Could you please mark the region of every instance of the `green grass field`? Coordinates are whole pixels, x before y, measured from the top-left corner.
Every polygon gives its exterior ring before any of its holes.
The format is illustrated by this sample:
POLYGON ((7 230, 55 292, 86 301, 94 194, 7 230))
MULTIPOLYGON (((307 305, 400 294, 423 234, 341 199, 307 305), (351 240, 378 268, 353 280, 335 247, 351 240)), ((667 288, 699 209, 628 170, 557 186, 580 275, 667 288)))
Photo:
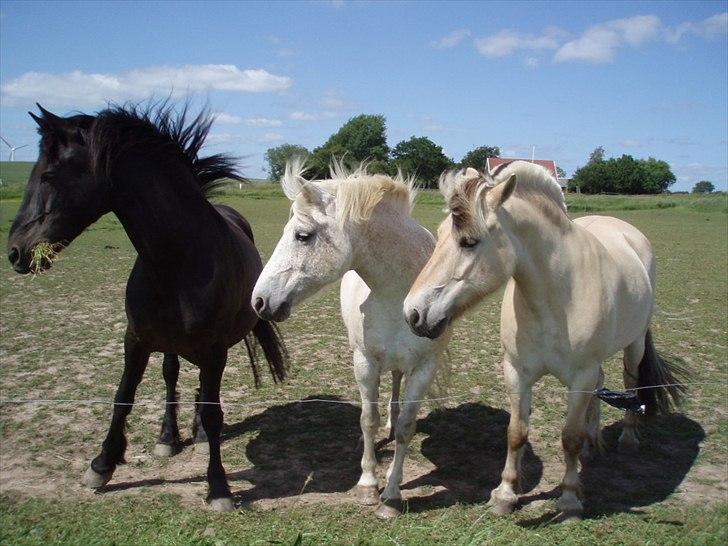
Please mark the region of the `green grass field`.
MULTIPOLYGON (((606 452, 582 471, 586 498, 586 520, 574 525, 551 524, 555 506, 546 493, 559 483, 563 469, 559 446, 566 394, 553 378, 545 378, 535 389, 530 448, 524 457, 526 496, 521 509, 501 520, 487 514, 484 505, 498 478, 505 454, 506 398, 499 370, 498 298, 492 298, 475 313, 460 322, 451 345, 453 399, 439 407, 424 405, 405 469, 404 492, 409 511, 396 522, 380 522, 346 495, 358 478, 358 408, 356 404, 296 403, 308 397, 345 401, 358 399, 335 286, 299 308, 282 327, 294 362, 291 380, 277 387, 265 379, 262 389, 254 390, 244 349, 232 349, 223 384, 225 419, 223 458, 240 510, 227 514, 214 514, 204 508, 206 458, 189 448, 167 461, 151 455, 161 421, 163 394, 160 356, 154 356, 136 398, 143 403, 129 417, 127 465, 119 467, 107 490, 97 495, 82 488, 79 477, 98 450, 109 423, 110 407, 98 404, 0 405, 0 544, 530 544, 724 544, 728 542, 728 389, 727 308, 728 221, 724 196, 710 196, 697 207, 693 196, 661 196, 643 199, 677 200, 678 205, 641 207, 643 198, 622 198, 622 209, 608 212, 635 224, 653 241, 658 260, 658 307, 652 330, 659 350, 686 360, 694 381, 682 413, 659 418, 642 429, 642 450, 632 457, 615 453, 621 412, 602 406, 606 452)), ((115 217, 109 214, 90 228, 65 251, 50 272, 36 277, 15 275, 7 263, 0 270, 0 398, 111 400, 121 373, 125 281, 136 254, 115 217)), ((269 256, 287 218, 288 204, 275 186, 254 185, 243 190, 230 189, 216 199, 237 208, 251 221, 262 256, 269 256)), ((4 247, 25 175, 18 171, 16 193, 0 193, 0 244, 4 247)), ((435 192, 424 192, 414 214, 430 230, 442 219, 442 204, 435 192)), ((573 213, 616 207, 617 197, 569 197, 573 213)), ((197 380, 195 368, 184 362, 180 380, 181 399, 192 401, 197 380)), ((605 365, 607 388, 621 388, 621 363, 616 357, 605 365)), ((179 412, 183 437, 190 437, 191 406, 183 406, 179 412)), ((382 475, 393 453, 391 444, 380 449, 382 475)), ((2 163, 1 177, 12 182, 7 163, 2 163)), ((388 382, 383 380, 382 399, 388 397, 388 382)))

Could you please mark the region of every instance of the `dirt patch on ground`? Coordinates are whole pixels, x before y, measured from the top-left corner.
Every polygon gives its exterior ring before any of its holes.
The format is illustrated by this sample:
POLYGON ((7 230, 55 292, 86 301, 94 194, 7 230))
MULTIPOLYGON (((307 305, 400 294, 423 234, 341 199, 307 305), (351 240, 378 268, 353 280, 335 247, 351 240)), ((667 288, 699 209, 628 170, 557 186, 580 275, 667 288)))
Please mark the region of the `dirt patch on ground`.
MULTIPOLYGON (((231 423, 229 419, 224 430, 223 457, 237 505, 269 509, 309 503, 355 503, 350 492, 359 476, 359 408, 329 396, 332 403, 322 402, 281 404, 250 413, 231 423)), ((145 423, 152 420, 143 415, 145 441, 131 441, 127 453, 128 464, 119 466, 111 482, 101 492, 88 491, 79 480, 99 446, 107 419, 102 416, 83 415, 83 421, 97 434, 74 434, 76 441, 72 444, 49 437, 42 447, 26 449, 6 433, 0 449, 0 491, 16 496, 88 500, 104 496, 170 493, 180 497, 184 505, 201 508, 206 492, 206 454, 197 452, 188 440, 180 454, 165 460, 151 454, 156 428, 145 423)), ((699 423, 678 414, 663 417, 643 428, 641 452, 631 456, 616 453, 616 442, 621 426, 615 423, 604 428, 606 451, 582 470, 587 514, 593 516, 640 509, 673 499, 683 503, 715 503, 727 501, 726 466, 696 462, 705 433, 699 423)), ((505 434, 508 416, 504 410, 477 403, 468 403, 421 413, 417 433, 406 462, 403 494, 413 512, 460 503, 485 503, 498 482, 505 456, 505 434)), ((523 460, 524 507, 536 506, 551 498, 564 470, 560 460, 546 455, 543 459, 528 445, 523 460)), ((393 445, 382 439, 379 452, 381 480, 393 454, 393 445)), ((135 438, 141 433, 139 421, 132 427, 135 438)), ((9 407, 3 407, 3 418, 7 422, 9 407)))

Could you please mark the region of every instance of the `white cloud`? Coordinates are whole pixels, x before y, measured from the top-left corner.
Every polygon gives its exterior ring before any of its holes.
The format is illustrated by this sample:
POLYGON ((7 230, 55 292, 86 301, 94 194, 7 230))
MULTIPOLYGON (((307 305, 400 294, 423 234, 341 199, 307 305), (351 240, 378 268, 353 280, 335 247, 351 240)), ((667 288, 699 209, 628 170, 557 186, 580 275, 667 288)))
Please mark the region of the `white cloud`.
POLYGON ((267 132, 263 136, 259 138, 259 142, 264 143, 268 143, 280 141, 284 138, 282 134, 271 132, 267 132))
POLYGON ((529 68, 535 68, 537 67, 539 63, 539 59, 535 57, 531 56, 524 58, 524 64, 529 68))
POLYGON ((557 49, 564 33, 561 29, 554 27, 549 27, 543 31, 540 35, 526 34, 517 32, 510 30, 504 30, 490 36, 476 39, 475 44, 477 49, 480 54, 491 58, 508 56, 518 50, 528 50, 532 51, 557 49))
POLYGON ((471 35, 470 31, 466 29, 459 29, 461 30, 456 30, 438 40, 435 40, 430 43, 431 47, 438 49, 442 49, 451 48, 457 45, 464 39, 471 35))
POLYGON ((273 119, 265 118, 259 117, 261 118, 249 118, 244 120, 245 125, 252 127, 279 127, 283 125, 282 121, 277 119, 273 119))
POLYGON ((614 58, 617 48, 627 45, 634 47, 659 37, 661 26, 660 19, 652 14, 609 21, 589 28, 577 39, 565 43, 559 48, 554 57, 554 61, 558 62, 573 61, 580 61, 596 63, 604 63, 611 62, 614 58))
POLYGON ((298 111, 294 111, 289 114, 289 118, 296 121, 313 121, 317 119, 315 115, 309 112, 298 111))
POLYGON ((170 94, 179 95, 206 90, 216 90, 240 92, 273 92, 287 90, 292 84, 292 78, 275 75, 261 69, 242 70, 234 65, 203 65, 186 65, 178 67, 164 66, 138 69, 118 74, 91 74, 80 71, 59 74, 28 72, 2 85, 2 97, 6 104, 20 104, 31 101, 54 105, 79 106, 97 106, 108 101, 119 102, 146 98, 154 94, 164 96, 170 94))
POLYGON ((627 139, 620 142, 621 146, 628 148, 638 148, 643 147, 643 143, 641 141, 634 139, 627 139))
POLYGON ((326 90, 319 104, 324 108, 330 111, 343 110, 347 109, 350 105, 344 94, 342 92, 335 90, 326 90))
POLYGON ((215 124, 228 124, 233 125, 240 124, 244 121, 240 117, 224 113, 215 113, 215 124))
POLYGON ((692 22, 685 22, 673 28, 666 29, 665 33, 667 41, 671 43, 676 43, 686 36, 691 35, 695 35, 707 39, 723 37, 728 33, 728 12, 723 12, 707 18, 702 21, 696 23, 692 22))

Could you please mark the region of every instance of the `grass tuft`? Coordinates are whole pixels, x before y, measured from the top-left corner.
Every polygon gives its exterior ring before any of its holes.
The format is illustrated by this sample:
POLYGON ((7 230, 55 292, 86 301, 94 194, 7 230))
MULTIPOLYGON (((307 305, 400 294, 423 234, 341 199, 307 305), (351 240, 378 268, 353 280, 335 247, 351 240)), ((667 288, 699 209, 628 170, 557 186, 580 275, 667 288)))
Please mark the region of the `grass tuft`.
POLYGON ((41 274, 43 270, 48 269, 53 262, 58 259, 62 245, 58 243, 54 244, 47 242, 39 242, 31 249, 31 255, 30 270, 35 275, 41 274))

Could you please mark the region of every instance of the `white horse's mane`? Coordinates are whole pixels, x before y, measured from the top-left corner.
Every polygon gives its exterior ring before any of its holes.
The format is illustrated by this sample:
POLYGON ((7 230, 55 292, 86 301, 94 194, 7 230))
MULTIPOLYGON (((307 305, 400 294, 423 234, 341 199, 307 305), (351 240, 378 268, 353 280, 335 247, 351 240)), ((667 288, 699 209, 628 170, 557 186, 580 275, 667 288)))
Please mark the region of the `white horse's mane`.
POLYGON ((299 214, 306 215, 313 205, 305 198, 304 186, 310 185, 335 197, 337 221, 342 224, 347 221, 360 222, 369 219, 376 205, 385 200, 401 207, 405 214, 410 215, 416 195, 416 179, 412 177, 405 177, 400 171, 394 178, 384 174, 369 174, 366 163, 360 164, 355 170, 349 171, 340 160, 334 159, 330 166, 330 179, 318 180, 306 180, 303 175, 306 169, 305 162, 302 158, 295 158, 287 163, 284 176, 281 181, 284 192, 296 205, 296 210, 299 214))

